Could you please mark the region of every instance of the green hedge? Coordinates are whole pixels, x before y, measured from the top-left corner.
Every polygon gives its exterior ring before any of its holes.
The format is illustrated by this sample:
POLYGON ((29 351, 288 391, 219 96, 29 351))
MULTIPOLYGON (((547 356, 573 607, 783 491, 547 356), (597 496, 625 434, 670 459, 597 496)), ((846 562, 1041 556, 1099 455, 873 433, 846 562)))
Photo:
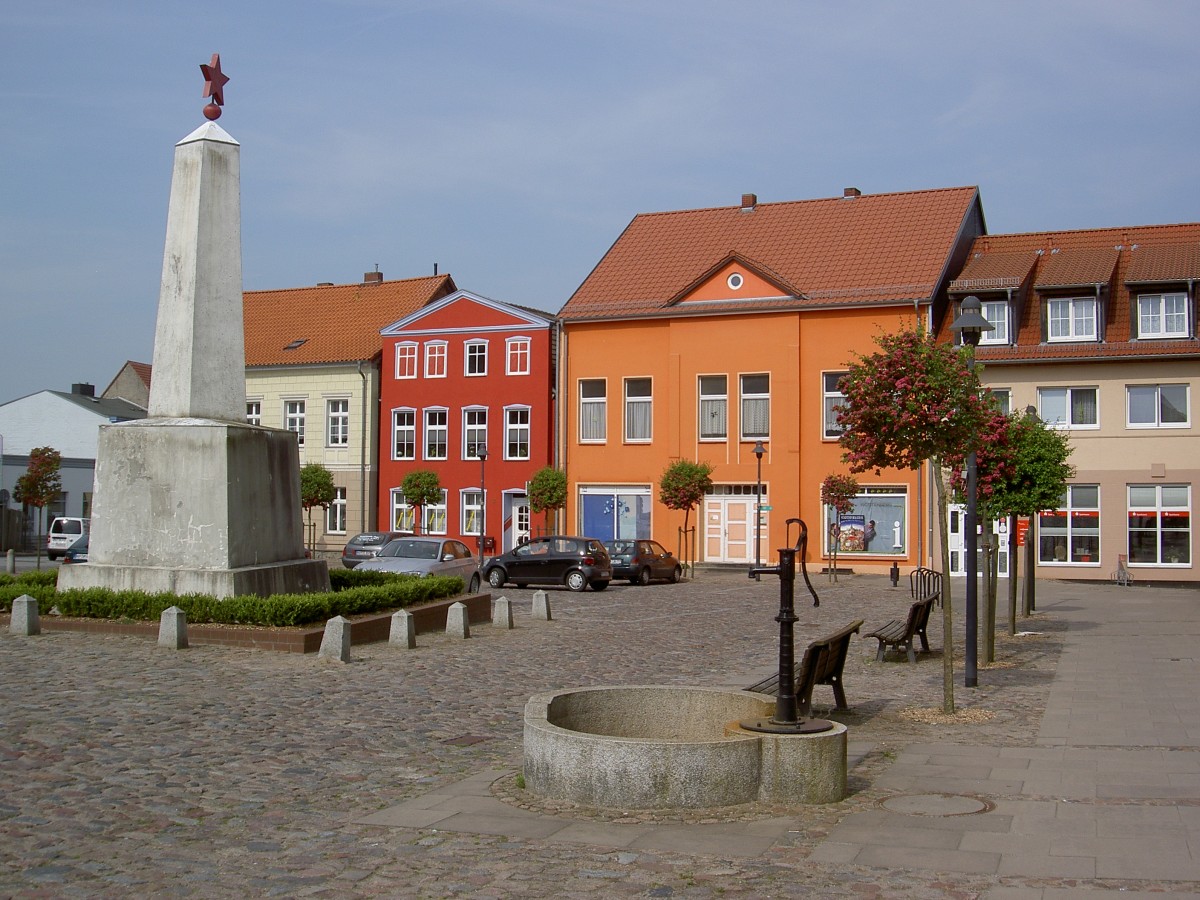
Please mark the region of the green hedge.
POLYGON ((296 626, 322 622, 337 615, 350 616, 394 609, 461 594, 465 585, 460 577, 419 577, 378 572, 331 571, 332 592, 266 596, 238 596, 222 599, 204 595, 149 594, 137 591, 113 591, 97 588, 56 592, 57 569, 52 571, 0 577, 0 610, 11 611, 12 601, 25 594, 35 598, 43 615, 54 605, 65 616, 146 621, 157 621, 165 609, 176 606, 183 610, 189 623, 240 624, 262 626, 296 626))

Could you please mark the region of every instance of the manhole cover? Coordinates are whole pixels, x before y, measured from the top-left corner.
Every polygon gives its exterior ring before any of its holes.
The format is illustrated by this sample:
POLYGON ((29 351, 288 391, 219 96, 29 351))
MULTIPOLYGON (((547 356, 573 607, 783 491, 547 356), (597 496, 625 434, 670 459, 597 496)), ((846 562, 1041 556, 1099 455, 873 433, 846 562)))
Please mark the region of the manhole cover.
POLYGON ((904 795, 887 798, 880 802, 880 806, 892 812, 910 815, 935 816, 944 817, 975 814, 991 811, 995 807, 990 801, 970 796, 946 794, 921 794, 919 795, 904 795))

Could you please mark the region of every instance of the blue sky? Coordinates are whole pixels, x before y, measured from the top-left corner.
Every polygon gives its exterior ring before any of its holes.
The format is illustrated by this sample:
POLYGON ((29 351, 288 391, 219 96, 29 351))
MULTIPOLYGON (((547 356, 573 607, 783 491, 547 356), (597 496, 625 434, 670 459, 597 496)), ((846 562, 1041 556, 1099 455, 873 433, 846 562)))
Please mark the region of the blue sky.
POLYGON ((218 51, 229 80, 221 125, 241 143, 243 283, 247 290, 352 282, 377 266, 389 280, 449 271, 459 286, 497 299, 557 311, 637 212, 736 204, 746 191, 764 202, 838 196, 847 185, 869 193, 964 185, 980 186, 989 231, 996 233, 1200 221, 1200 167, 1196 164, 1200 71, 1192 58, 1200 5, 1186 0, 1006 0, 1002 3, 764 0, 213 0, 204 2, 40 0, 0 7, 0 112, 0 402, 85 380, 103 389, 127 359, 150 362, 174 144, 203 122, 200 66, 218 51))

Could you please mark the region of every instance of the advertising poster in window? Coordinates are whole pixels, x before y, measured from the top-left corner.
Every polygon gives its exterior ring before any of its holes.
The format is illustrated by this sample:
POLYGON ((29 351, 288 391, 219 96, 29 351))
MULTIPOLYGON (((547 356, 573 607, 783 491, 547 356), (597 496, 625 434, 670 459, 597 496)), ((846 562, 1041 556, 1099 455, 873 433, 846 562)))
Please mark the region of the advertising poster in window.
POLYGON ((907 531, 907 494, 904 487, 865 488, 854 500, 852 511, 839 517, 827 507, 825 511, 827 546, 836 540, 839 554, 874 554, 907 555, 906 535, 907 531))

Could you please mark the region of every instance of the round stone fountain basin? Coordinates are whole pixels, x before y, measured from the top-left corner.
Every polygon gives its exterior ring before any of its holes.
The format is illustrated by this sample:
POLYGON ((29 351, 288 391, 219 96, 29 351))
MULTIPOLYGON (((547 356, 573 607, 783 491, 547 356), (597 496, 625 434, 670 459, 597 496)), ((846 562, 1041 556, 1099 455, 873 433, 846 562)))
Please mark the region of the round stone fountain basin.
POLYGON ((808 803, 834 802, 846 796, 846 729, 837 723, 830 731, 808 735, 778 735, 742 730, 739 721, 768 718, 776 711, 774 699, 751 692, 680 686, 620 686, 568 690, 534 695, 526 704, 524 720, 524 776, 527 789, 540 796, 608 808, 655 809, 720 807, 756 801, 808 803))

